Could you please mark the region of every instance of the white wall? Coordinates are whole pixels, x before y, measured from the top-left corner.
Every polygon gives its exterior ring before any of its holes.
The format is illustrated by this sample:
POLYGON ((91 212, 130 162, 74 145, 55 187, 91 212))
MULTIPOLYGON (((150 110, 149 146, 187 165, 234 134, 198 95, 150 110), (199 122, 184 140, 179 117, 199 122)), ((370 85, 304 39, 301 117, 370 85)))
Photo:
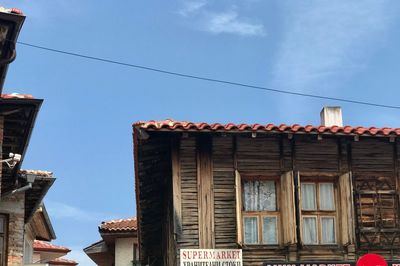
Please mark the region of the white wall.
POLYGON ((134 238, 117 238, 115 244, 115 266, 132 266, 133 255, 134 245, 134 238))

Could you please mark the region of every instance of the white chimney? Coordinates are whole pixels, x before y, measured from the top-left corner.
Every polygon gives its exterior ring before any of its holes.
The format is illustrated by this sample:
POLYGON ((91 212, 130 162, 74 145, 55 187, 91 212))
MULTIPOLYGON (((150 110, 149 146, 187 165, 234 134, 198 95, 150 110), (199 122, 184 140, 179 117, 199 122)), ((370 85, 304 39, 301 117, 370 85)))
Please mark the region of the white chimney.
POLYGON ((343 126, 342 113, 341 107, 335 106, 337 107, 324 107, 321 111, 320 115, 321 121, 321 125, 329 127, 333 126, 337 126, 341 127, 343 126))

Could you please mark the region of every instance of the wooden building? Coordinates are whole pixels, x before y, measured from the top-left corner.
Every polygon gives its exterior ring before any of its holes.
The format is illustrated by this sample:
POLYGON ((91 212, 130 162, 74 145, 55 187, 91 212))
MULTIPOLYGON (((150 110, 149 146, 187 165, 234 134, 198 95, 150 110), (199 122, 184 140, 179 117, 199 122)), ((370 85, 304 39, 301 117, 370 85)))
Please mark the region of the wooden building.
POLYGON ((340 108, 324 108, 321 114, 321 126, 279 125, 216 124, 181 122, 171 120, 140 122, 134 124, 134 149, 139 240, 141 260, 144 265, 179 265, 180 249, 242 249, 243 265, 262 265, 269 262, 345 262, 354 263, 362 254, 377 253, 389 260, 398 261, 400 253, 399 184, 399 141, 400 129, 390 128, 371 128, 342 126, 340 108))

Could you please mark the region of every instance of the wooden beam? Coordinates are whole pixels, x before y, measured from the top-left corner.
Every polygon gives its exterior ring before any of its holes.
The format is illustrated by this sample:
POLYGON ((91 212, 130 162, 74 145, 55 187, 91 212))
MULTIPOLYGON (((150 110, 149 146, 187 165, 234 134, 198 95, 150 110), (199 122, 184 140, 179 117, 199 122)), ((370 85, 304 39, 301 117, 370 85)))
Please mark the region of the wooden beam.
POLYGON ((173 200, 173 217, 174 231, 175 237, 178 241, 181 237, 182 233, 182 215, 181 184, 180 161, 180 156, 179 152, 180 148, 180 140, 178 135, 177 137, 173 138, 171 142, 171 150, 172 172, 172 178, 173 200))
POLYGON ((197 138, 197 173, 198 195, 198 206, 199 228, 199 249, 212 249, 215 247, 214 224, 214 201, 212 161, 212 136, 208 135, 199 135, 197 138))

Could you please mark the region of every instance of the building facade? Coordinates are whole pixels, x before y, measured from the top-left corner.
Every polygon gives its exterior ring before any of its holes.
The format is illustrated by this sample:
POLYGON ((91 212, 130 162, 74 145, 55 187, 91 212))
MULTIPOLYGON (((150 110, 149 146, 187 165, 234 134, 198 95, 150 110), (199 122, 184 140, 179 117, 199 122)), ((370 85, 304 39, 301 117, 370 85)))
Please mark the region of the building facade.
POLYGON ((129 266, 136 265, 139 258, 139 252, 137 234, 137 221, 135 216, 131 218, 111 220, 102 222, 98 229, 102 240, 99 241, 85 248, 84 251, 98 266, 129 266))
POLYGON ((267 265, 271 263, 344 263, 353 264, 363 254, 376 253, 389 260, 398 261, 400 253, 399 182, 399 129, 391 128, 342 127, 340 108, 326 108, 321 113, 321 126, 279 125, 216 124, 181 122, 172 120, 140 122, 134 124, 134 141, 136 188, 139 237, 141 260, 144 265, 180 265, 180 251, 190 249, 234 249, 241 249, 243 265, 267 265))

